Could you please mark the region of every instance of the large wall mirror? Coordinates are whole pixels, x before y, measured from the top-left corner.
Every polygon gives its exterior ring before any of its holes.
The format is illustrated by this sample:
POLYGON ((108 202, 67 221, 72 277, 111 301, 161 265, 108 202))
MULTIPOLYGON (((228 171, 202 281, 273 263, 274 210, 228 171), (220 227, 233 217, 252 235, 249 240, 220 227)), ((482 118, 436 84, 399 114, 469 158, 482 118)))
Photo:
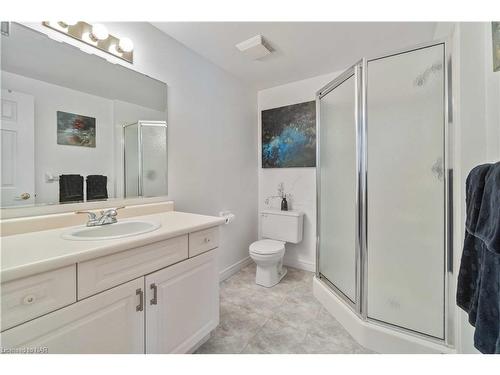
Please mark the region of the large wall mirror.
POLYGON ((86 53, 71 45, 53 40, 45 35, 19 24, 11 23, 9 35, 1 35, 1 208, 33 207, 129 198, 167 196, 167 126, 166 122, 167 84, 91 54, 86 53))

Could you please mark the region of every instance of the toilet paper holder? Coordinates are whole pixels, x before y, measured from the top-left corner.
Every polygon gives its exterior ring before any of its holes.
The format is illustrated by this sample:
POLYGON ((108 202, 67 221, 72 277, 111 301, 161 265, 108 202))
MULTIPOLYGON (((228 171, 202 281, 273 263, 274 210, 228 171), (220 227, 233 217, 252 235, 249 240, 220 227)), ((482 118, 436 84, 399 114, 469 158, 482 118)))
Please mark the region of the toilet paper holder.
POLYGON ((226 225, 230 223, 235 220, 235 215, 230 211, 221 211, 219 214, 219 216, 225 218, 225 223, 226 225))

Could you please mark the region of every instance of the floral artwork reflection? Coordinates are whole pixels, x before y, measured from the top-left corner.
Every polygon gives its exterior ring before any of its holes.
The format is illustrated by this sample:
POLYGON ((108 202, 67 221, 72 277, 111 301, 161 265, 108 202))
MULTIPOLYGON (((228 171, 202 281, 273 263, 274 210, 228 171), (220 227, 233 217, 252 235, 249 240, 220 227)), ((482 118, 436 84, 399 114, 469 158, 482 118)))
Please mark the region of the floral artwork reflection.
POLYGON ((68 145, 90 147, 96 147, 96 119, 91 117, 65 112, 57 111, 57 143, 61 145, 68 145))

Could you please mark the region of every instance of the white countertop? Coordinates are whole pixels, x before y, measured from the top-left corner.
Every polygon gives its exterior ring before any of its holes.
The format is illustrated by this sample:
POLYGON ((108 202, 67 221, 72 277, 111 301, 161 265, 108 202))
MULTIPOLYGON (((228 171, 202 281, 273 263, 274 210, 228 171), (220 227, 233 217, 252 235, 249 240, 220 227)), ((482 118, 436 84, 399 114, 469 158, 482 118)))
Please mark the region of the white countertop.
POLYGON ((72 264, 126 250, 196 231, 224 224, 224 218, 171 211, 158 214, 146 215, 125 219, 118 218, 119 222, 140 220, 160 223, 161 227, 155 231, 139 235, 117 239, 76 241, 64 239, 60 236, 75 226, 8 236, 1 238, 0 267, 0 280, 4 282, 66 266, 72 264))

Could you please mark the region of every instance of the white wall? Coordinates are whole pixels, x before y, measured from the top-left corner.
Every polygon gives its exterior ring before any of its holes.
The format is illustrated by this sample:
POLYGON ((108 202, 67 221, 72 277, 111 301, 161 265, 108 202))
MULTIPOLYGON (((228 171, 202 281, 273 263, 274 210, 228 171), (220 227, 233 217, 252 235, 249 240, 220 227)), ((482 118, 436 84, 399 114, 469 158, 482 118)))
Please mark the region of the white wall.
MULTIPOLYGON (((491 22, 467 22, 465 23, 439 23, 436 32, 436 38, 450 37, 451 45, 453 49, 453 66, 454 138, 454 172, 456 177, 454 182, 455 210, 454 266, 455 274, 455 282, 458 274, 465 230, 465 182, 469 171, 477 165, 489 162, 496 162, 500 160, 500 72, 493 72, 492 64, 492 43, 491 22)), ((473 344, 474 328, 468 323, 467 314, 456 306, 456 345, 458 353, 478 353, 473 344)))
MULTIPOLYGON (((68 38, 64 40, 89 50, 116 63, 124 65, 167 83, 168 87, 168 117, 169 191, 168 198, 175 201, 176 210, 205 214, 218 215, 221 210, 232 210, 236 215, 236 220, 230 225, 222 227, 219 257, 221 271, 248 257, 248 245, 257 238, 257 175, 255 167, 257 163, 257 130, 255 126, 256 92, 229 74, 147 23, 139 22, 105 23, 112 35, 131 37, 134 43, 134 65, 127 63, 68 38)), ((58 34, 38 24, 30 24, 30 27, 59 38, 58 34)))
POLYGON ((316 225, 316 179, 315 168, 262 168, 261 163, 261 111, 268 109, 315 100, 315 94, 324 85, 336 77, 338 73, 328 74, 267 89, 258 92, 258 109, 257 113, 258 119, 258 163, 259 189, 258 204, 259 210, 267 208, 280 208, 281 199, 271 199, 269 207, 265 203, 266 198, 277 194, 277 186, 283 181, 286 193, 292 194, 292 199, 289 203, 289 209, 297 210, 305 212, 303 241, 298 244, 286 244, 284 264, 308 270, 315 271, 316 225))
POLYGON ((84 176, 91 174, 99 174, 108 176, 108 193, 110 197, 114 197, 114 183, 113 140, 114 136, 113 125, 113 102, 110 100, 26 77, 2 71, 2 87, 34 96, 35 112, 35 185, 36 203, 59 203, 59 185, 57 181, 51 182, 46 182, 45 173, 49 173, 55 176, 62 174, 80 174, 84 176), (62 111, 84 115, 96 118, 96 148, 82 147, 57 144, 57 111, 62 111))
MULTIPOLYGON (((461 229, 460 234, 462 239, 465 229, 465 180, 470 170, 477 165, 488 162, 495 162, 500 160, 500 72, 493 72, 492 63, 492 36, 490 23, 461 23, 456 25, 456 31, 459 43, 459 74, 460 84, 457 89, 460 101, 458 123, 460 130, 460 176, 461 188, 460 195, 462 204, 460 221, 461 229)), ((473 346, 473 327, 467 322, 467 315, 459 308, 459 351, 465 353, 478 352, 473 346)), ((462 248, 458 248, 457 255, 461 255, 462 248)))

